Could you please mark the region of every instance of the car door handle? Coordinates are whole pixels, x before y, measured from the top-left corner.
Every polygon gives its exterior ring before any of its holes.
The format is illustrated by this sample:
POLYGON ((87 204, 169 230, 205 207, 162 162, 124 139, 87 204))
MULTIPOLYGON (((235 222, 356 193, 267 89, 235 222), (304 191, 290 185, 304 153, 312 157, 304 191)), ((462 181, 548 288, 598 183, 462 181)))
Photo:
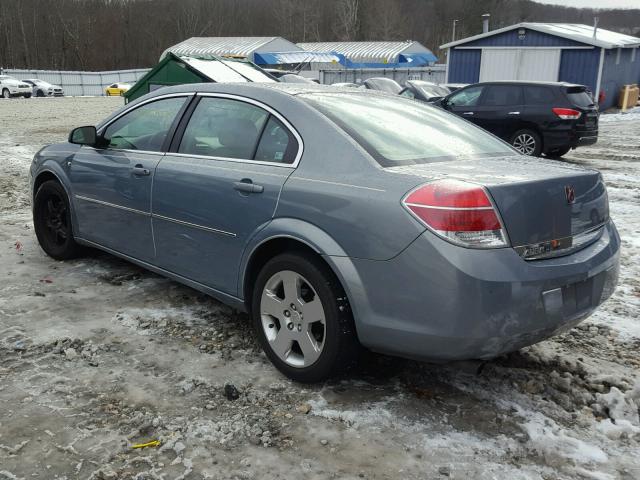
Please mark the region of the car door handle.
POLYGON ((474 115, 474 112, 463 112, 463 115, 472 116, 474 115))
POLYGON ((260 185, 253 184, 250 179, 244 179, 234 183, 234 189, 241 192, 252 193, 262 193, 264 190, 264 186, 260 185))
POLYGON ((133 175, 140 176, 149 176, 150 174, 150 170, 146 168, 145 168, 140 164, 139 164, 132 168, 133 175))
POLYGON ((508 112, 508 115, 518 115, 521 113, 518 111, 511 111, 513 112, 508 112))

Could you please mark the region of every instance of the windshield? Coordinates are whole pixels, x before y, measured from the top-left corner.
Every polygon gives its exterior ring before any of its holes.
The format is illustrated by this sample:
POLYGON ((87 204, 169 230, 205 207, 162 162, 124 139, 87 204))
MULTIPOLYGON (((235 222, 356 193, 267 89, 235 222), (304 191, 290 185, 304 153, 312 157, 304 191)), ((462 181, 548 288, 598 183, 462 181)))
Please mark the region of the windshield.
POLYGON ((398 97, 384 97, 367 94, 329 93, 314 93, 299 96, 329 118, 352 137, 382 165, 386 167, 426 163, 450 160, 456 158, 481 158, 495 156, 514 155, 514 150, 510 146, 481 129, 458 117, 436 107, 398 97))
POLYGON ((413 82, 414 87, 420 91, 426 98, 437 97, 445 97, 451 93, 447 88, 437 85, 430 84, 425 82, 413 82))
POLYGON ((402 91, 402 87, 398 83, 393 80, 384 78, 376 78, 372 79, 368 79, 364 82, 365 86, 371 89, 379 90, 385 92, 394 94, 398 94, 402 91))

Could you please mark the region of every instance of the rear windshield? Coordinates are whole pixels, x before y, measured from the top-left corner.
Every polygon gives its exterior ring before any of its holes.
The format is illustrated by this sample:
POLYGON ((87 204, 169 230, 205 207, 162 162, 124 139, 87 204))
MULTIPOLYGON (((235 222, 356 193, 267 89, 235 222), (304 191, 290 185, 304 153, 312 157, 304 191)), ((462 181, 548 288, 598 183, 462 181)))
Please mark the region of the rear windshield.
POLYGON ((570 102, 574 105, 579 107, 588 108, 594 106, 594 102, 592 97, 590 93, 583 87, 569 87, 566 92, 570 102))
POLYGON ((496 156, 513 155, 515 152, 510 146, 476 126, 439 108, 399 97, 386 97, 361 93, 348 94, 315 93, 300 95, 304 100, 329 118, 353 138, 383 166, 387 167, 444 161, 456 158, 482 158, 496 156))

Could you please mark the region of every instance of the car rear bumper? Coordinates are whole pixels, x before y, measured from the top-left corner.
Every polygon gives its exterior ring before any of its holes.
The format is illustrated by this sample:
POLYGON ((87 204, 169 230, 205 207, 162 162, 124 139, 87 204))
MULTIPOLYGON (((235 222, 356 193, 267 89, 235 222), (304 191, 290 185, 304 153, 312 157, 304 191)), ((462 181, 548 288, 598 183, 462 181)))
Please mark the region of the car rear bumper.
POLYGON ((570 328, 591 314, 613 291, 617 282, 619 263, 619 237, 613 222, 607 222, 598 241, 571 255, 547 260, 525 261, 511 248, 488 250, 467 249, 452 245, 426 232, 395 258, 387 261, 377 261, 331 257, 338 269, 341 262, 351 262, 351 272, 343 277, 353 309, 359 338, 363 345, 375 351, 424 360, 439 361, 489 358, 530 345, 570 328))
POLYGON ((598 130, 580 130, 572 129, 570 130, 551 130, 543 132, 543 146, 545 151, 550 151, 550 150, 570 147, 571 148, 575 148, 581 146, 596 144, 598 137, 598 130))

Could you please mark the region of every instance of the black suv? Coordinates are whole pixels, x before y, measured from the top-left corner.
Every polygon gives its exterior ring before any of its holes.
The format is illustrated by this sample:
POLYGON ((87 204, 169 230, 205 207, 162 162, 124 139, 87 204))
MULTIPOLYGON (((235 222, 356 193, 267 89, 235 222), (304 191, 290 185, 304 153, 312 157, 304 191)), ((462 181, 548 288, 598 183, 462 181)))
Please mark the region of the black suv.
POLYGON ((523 154, 537 156, 542 153, 551 157, 560 157, 576 146, 593 144, 597 141, 598 129, 598 110, 586 86, 556 82, 505 82, 486 82, 470 85, 454 92, 438 102, 441 107, 469 120, 508 142, 523 154))

